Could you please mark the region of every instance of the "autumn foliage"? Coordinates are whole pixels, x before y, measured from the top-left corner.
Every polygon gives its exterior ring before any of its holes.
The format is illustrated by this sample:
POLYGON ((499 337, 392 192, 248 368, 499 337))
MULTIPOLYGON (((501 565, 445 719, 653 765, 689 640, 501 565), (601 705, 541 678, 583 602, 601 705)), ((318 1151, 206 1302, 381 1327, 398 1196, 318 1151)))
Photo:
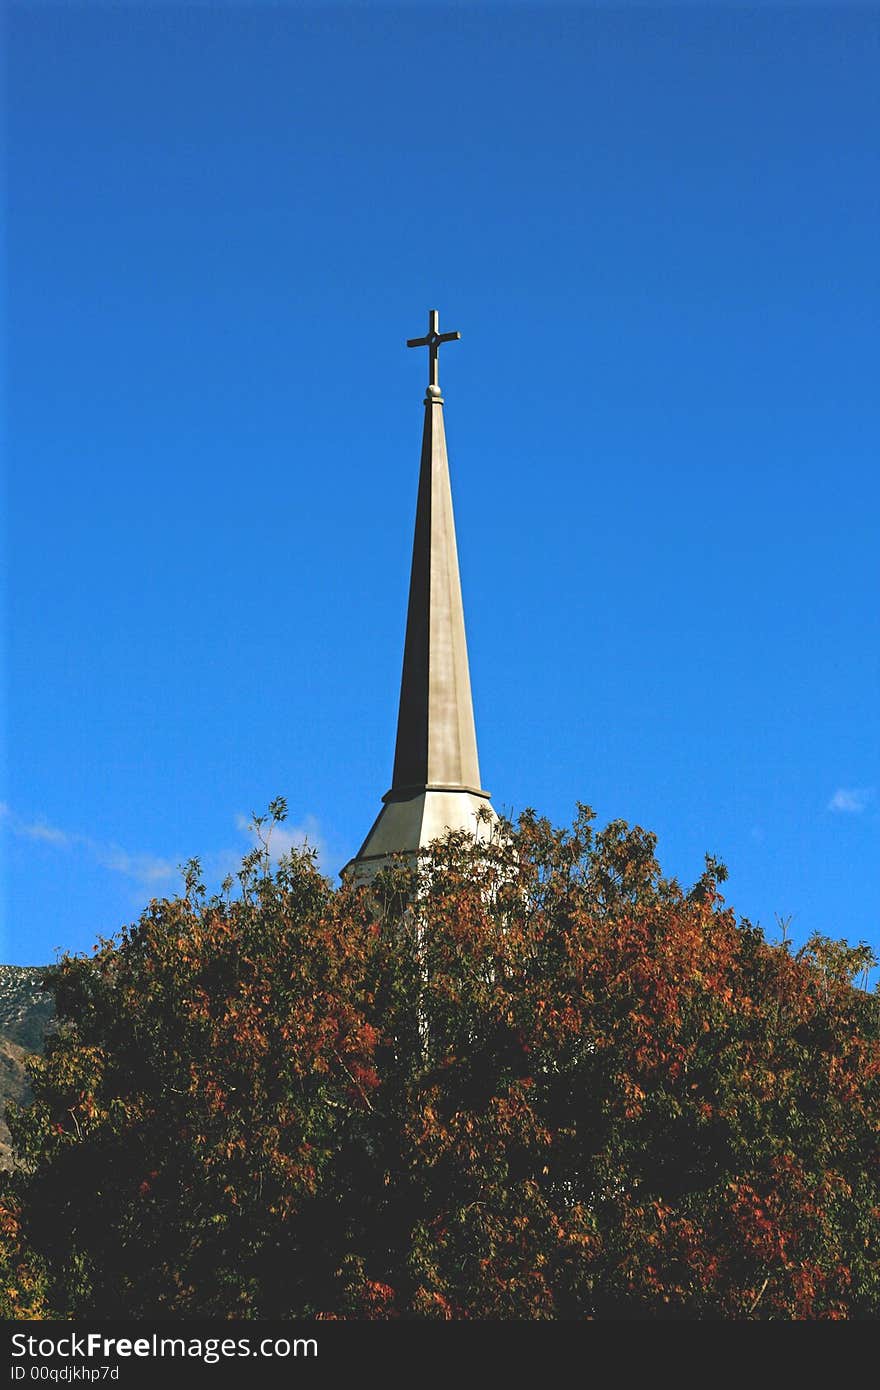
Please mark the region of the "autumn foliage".
POLYGON ((332 889, 306 853, 289 855, 274 872, 261 850, 244 861, 240 893, 207 897, 191 863, 183 898, 152 903, 138 923, 88 958, 65 958, 51 974, 61 1024, 33 1073, 34 1103, 13 1119, 20 1168, 7 1180, 0 1213, 6 1315, 442 1318, 840 1318, 880 1313, 879 1000, 855 984, 871 955, 818 936, 796 953, 733 916, 718 892, 725 871, 712 861, 689 892, 660 874, 652 835, 616 822, 597 834, 583 807, 571 831, 559 832, 529 813, 489 848, 457 835, 435 845, 417 870, 401 862, 369 887, 332 889))

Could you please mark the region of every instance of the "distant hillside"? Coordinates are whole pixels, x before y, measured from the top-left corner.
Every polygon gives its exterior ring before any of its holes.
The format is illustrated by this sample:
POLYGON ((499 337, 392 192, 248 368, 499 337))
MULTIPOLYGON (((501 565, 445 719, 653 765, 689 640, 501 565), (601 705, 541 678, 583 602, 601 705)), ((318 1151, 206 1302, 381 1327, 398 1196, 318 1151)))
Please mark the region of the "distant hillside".
POLYGON ((11 1155, 9 1131, 3 1116, 7 1102, 13 1100, 20 1104, 28 1100, 29 1092, 25 1063, 27 1056, 40 1050, 53 1013, 53 1000, 40 989, 45 967, 23 967, 0 965, 0 1168, 9 1166, 11 1155))

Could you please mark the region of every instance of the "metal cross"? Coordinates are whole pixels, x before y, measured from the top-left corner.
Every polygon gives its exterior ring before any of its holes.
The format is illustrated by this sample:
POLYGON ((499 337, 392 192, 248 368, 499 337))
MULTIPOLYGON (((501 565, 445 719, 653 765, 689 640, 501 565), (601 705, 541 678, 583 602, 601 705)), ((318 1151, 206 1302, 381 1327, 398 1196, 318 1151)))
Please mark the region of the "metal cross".
POLYGON ((429 310, 429 331, 425 337, 407 340, 407 347, 427 346, 429 350, 430 366, 430 386, 435 387, 439 390, 438 377, 438 350, 440 344, 461 338, 460 332, 451 332, 440 334, 438 330, 438 310, 429 310))

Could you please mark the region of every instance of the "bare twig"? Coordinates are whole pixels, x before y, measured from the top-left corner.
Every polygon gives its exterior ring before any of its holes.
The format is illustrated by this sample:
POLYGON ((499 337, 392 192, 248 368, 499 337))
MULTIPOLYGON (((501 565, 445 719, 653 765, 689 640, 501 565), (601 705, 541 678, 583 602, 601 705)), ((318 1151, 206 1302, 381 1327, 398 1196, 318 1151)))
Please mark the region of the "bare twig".
POLYGON ((369 1098, 366 1094, 362 1086, 343 1060, 338 1051, 334 1050, 334 1054, 348 1076, 359 1093, 365 1104, 370 1111, 375 1113, 374 1108, 369 1098))
POLYGON ((751 1315, 756 1308, 768 1285, 769 1281, 770 1275, 768 1274, 754 1300, 748 1310, 748 1314, 751 1315))

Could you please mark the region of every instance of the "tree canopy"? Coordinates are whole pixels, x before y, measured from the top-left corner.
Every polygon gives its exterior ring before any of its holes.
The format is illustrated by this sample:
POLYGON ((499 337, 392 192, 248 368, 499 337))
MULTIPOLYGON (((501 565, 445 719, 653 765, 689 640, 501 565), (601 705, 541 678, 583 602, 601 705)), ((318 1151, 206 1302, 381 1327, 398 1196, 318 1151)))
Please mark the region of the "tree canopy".
MULTIPOLYGON (((330 887, 306 849, 272 864, 263 845, 244 860, 237 890, 209 897, 192 860, 180 898, 153 901, 138 921, 85 957, 65 957, 49 973, 59 1024, 32 1070, 33 1103, 10 1118, 19 1163, 0 1192, 1 1311, 7 1316, 494 1318, 869 1318, 880 1313, 880 1015, 877 998, 856 983, 874 962, 867 948, 816 936, 797 952, 736 917, 720 896, 725 869, 713 860, 689 891, 661 874, 652 834, 617 821, 598 832, 585 806, 567 831, 528 813, 489 846, 456 834, 436 843, 417 865, 396 863, 369 886, 330 887)), ((264 838, 284 807, 256 823, 264 838)))

